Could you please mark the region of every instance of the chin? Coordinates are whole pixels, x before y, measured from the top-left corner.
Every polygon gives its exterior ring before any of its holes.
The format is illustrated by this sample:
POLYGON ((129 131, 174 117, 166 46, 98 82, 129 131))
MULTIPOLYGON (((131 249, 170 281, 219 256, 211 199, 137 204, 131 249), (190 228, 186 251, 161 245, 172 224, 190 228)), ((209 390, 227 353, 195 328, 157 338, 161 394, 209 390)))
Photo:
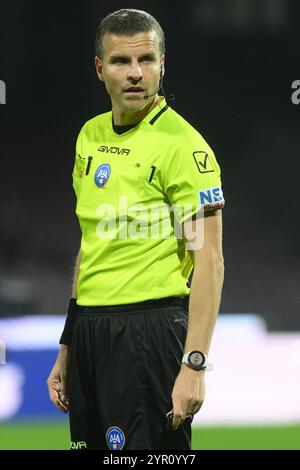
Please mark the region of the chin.
POLYGON ((134 110, 135 109, 139 109, 143 107, 145 102, 145 100, 143 99, 135 99, 133 100, 125 100, 124 105, 125 108, 134 110))

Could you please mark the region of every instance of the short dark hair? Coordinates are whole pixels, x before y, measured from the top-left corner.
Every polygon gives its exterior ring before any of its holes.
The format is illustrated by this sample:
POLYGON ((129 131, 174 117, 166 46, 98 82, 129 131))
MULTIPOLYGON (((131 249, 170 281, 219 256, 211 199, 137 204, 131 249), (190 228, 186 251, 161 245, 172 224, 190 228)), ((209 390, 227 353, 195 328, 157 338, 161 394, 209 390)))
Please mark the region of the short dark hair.
POLYGON ((121 9, 111 13, 101 20, 97 29, 95 44, 95 53, 99 58, 103 59, 103 49, 102 42, 105 34, 127 35, 130 36, 142 32, 156 31, 159 38, 159 47, 161 55, 165 54, 165 40, 164 33, 158 21, 151 15, 143 10, 131 9, 121 9))

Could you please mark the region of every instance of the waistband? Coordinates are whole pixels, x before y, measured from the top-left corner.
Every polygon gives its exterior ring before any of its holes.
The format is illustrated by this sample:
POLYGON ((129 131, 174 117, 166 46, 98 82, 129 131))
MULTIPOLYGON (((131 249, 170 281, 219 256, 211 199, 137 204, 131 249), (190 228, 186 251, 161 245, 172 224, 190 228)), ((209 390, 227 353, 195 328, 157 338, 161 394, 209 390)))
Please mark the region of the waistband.
POLYGON ((158 299, 149 300, 141 302, 128 304, 119 305, 101 306, 83 306, 77 305, 78 313, 81 314, 105 314, 137 312, 143 312, 146 310, 165 309, 167 308, 182 307, 188 311, 189 296, 184 296, 182 297, 170 297, 158 299))

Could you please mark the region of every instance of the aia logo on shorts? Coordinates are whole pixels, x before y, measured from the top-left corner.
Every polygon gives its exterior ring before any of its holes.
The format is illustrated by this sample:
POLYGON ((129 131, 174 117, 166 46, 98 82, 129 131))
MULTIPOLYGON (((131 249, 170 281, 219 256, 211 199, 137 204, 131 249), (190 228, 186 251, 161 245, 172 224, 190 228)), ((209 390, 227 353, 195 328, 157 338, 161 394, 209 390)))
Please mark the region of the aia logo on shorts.
POLYGON ((114 426, 109 428, 106 434, 106 439, 108 447, 111 450, 122 450, 125 444, 125 436, 122 430, 118 427, 114 426))
POLYGON ((94 179, 96 186, 101 188, 107 184, 105 183, 107 183, 111 173, 111 169, 109 164, 101 164, 97 169, 94 176, 94 179))

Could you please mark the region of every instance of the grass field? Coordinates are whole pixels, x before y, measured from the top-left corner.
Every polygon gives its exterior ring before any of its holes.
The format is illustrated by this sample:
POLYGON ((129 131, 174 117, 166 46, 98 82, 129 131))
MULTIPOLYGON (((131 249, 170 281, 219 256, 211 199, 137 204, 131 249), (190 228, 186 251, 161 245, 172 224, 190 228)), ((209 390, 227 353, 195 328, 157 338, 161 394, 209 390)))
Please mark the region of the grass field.
MULTIPOLYGON (((241 449, 260 450, 275 449, 279 450, 284 449, 295 449, 300 450, 300 424, 296 426, 276 427, 216 427, 194 428, 193 433, 193 450, 237 450, 241 449)), ((68 449, 69 439, 68 424, 64 422, 49 421, 32 423, 25 422, 5 423, 0 424, 0 450, 41 450, 68 449)))

